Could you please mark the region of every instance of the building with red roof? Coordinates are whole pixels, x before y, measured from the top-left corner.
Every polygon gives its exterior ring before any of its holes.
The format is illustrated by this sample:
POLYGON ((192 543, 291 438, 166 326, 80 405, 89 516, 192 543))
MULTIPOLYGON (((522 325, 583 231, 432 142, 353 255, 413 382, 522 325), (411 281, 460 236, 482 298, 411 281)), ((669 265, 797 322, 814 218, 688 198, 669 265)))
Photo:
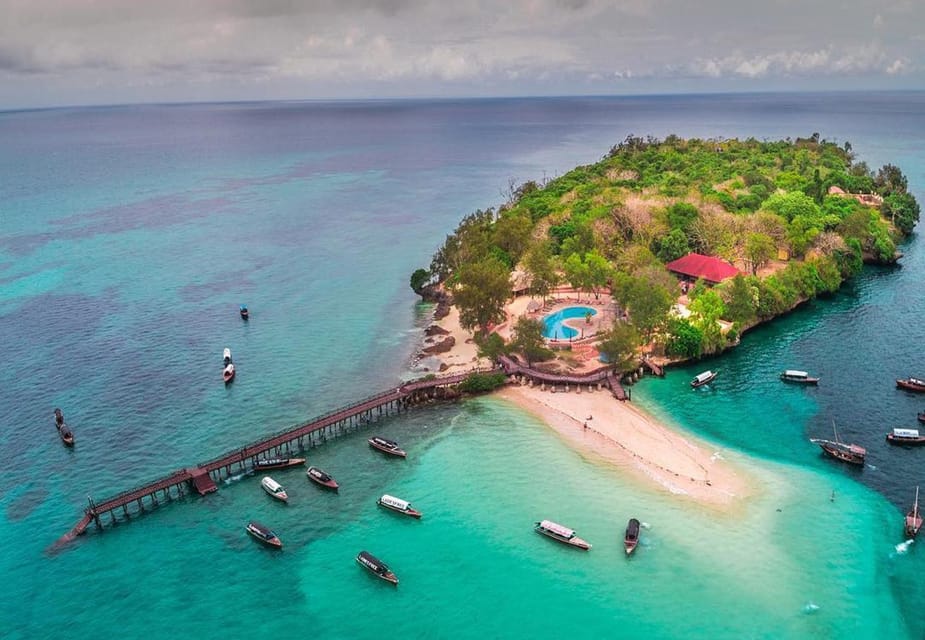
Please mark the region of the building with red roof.
POLYGON ((715 257, 692 253, 669 263, 665 266, 671 272, 694 280, 699 279, 715 284, 742 273, 735 267, 727 262, 715 257))

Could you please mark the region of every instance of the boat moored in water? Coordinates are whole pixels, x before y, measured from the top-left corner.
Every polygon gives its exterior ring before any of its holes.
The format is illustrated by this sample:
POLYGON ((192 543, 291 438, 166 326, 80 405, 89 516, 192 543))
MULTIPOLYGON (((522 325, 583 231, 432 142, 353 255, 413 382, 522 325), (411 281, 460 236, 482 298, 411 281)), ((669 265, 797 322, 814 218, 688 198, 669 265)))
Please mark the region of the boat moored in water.
POLYGON ((396 442, 377 436, 375 436, 368 439, 369 445, 376 449, 388 454, 404 458, 406 456, 406 452, 398 446, 396 442))
POLYGON ((915 538, 921 528, 923 523, 923 519, 919 509, 918 501, 919 491, 919 487, 916 487, 916 491, 914 503, 912 508, 906 515, 904 521, 904 531, 907 538, 915 538))
POLYGON ((73 447, 75 443, 75 440, 72 432, 66 423, 62 422, 60 425, 56 425, 59 435, 64 445, 69 447, 73 447))
POLYGON ((268 494, 277 499, 286 502, 288 499, 288 495, 281 485, 268 476, 264 476, 261 480, 261 485, 268 494))
POLYGON ((629 521, 625 532, 624 541, 625 552, 627 556, 631 555, 635 549, 638 543, 640 531, 640 524, 639 520, 635 518, 631 518, 629 521))
POLYGON ((697 388, 711 383, 719 373, 709 370, 699 374, 692 379, 690 383, 692 388, 697 388))
POLYGON ((235 369, 234 364, 230 363, 224 367, 222 374, 223 379, 226 384, 230 383, 234 379, 235 375, 235 369))
POLYGON ((817 377, 810 377, 808 373, 804 371, 794 370, 786 370, 779 375, 782 381, 786 382, 809 385, 818 385, 820 379, 817 377))
POLYGON ((910 377, 905 379, 897 379, 896 384, 897 388, 917 392, 925 392, 925 380, 920 378, 910 377))
POLYGON ((592 545, 586 541, 577 536, 575 531, 554 522, 547 520, 543 520, 534 524, 535 531, 562 543, 584 550, 589 550, 592 545))
POLYGON ((255 470, 263 470, 287 468, 288 467, 303 465, 306 459, 304 458, 268 458, 255 461, 254 466, 255 470))
POLYGON ((223 351, 223 365, 227 365, 232 363, 232 356, 230 348, 226 347, 223 351))
POLYGON ((838 460, 854 465, 863 466, 865 462, 866 453, 866 449, 854 444, 847 444, 840 441, 838 437, 837 430, 833 421, 833 429, 835 437, 834 441, 823 439, 810 438, 810 442, 819 445, 826 454, 838 460))
POLYGON ((58 427, 64 424, 64 419, 63 414, 59 407, 54 409, 55 422, 58 427))
POLYGON ((248 309, 246 305, 242 304, 239 308, 239 312, 242 319, 247 320, 249 319, 249 314, 248 309))
POLYGON ((922 412, 917 414, 917 418, 919 422, 925 423, 925 412, 922 412))
POLYGON ((394 585, 398 584, 398 578, 389 568, 386 564, 382 562, 365 550, 359 553, 356 557, 356 562, 377 577, 394 585))
POLYGON ((317 467, 312 466, 307 470, 306 474, 308 478, 320 486, 337 491, 339 487, 338 483, 334 479, 333 477, 317 467))
POLYGON ((252 521, 247 524, 246 529, 249 534, 261 542, 274 548, 282 548, 282 543, 278 536, 271 530, 267 527, 255 521, 252 521))
POLYGON ((399 498, 384 493, 377 501, 378 505, 397 512, 419 519, 422 517, 422 513, 412 507, 410 503, 399 498))
POLYGON ((922 436, 918 429, 894 428, 891 433, 886 435, 886 439, 890 444, 905 445, 925 445, 925 436, 922 436))

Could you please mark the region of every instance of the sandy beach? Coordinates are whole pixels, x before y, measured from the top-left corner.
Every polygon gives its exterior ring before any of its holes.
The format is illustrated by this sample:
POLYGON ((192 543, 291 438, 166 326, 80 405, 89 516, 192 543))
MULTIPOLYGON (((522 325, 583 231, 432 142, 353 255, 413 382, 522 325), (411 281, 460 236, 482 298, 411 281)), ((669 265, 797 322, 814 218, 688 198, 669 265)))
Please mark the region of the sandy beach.
POLYGON ((631 474, 652 483, 674 494, 686 497, 705 505, 726 508, 751 494, 752 489, 743 471, 724 459, 718 451, 674 429, 670 429, 628 402, 624 403, 614 399, 608 390, 552 393, 539 388, 512 384, 499 391, 497 395, 534 414, 555 430, 571 445, 599 456, 631 474))
MULTIPOLYGON (((724 459, 718 451, 675 428, 665 426, 630 402, 619 402, 608 389, 588 391, 586 384, 579 393, 574 387, 568 393, 560 386, 555 393, 547 388, 512 383, 495 393, 540 418, 576 449, 596 455, 636 478, 676 495, 721 509, 727 508, 752 493, 754 483, 747 480, 747 473, 724 459)), ((450 373, 491 366, 491 362, 478 356, 471 334, 460 326, 458 309, 451 307, 449 314, 435 323, 443 332, 437 341, 452 337, 454 342, 452 347, 436 356, 443 364, 440 370, 450 373)), ((503 334, 519 315, 526 313, 527 297, 520 297, 508 306, 508 320, 499 328, 503 334)))

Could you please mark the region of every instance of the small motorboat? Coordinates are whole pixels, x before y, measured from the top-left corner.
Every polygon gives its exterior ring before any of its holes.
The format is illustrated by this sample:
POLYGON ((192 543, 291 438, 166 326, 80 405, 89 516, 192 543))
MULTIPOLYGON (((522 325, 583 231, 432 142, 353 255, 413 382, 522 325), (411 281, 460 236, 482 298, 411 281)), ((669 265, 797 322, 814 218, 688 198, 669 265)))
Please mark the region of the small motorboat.
POLYGON ((413 508, 409 502, 393 496, 386 494, 377 499, 378 505, 399 513, 400 513, 419 519, 423 516, 421 512, 413 508))
POLYGON ((921 412, 917 414, 917 418, 919 422, 925 423, 925 412, 921 412))
POLYGON ((74 446, 75 440, 72 432, 66 423, 62 422, 60 425, 56 425, 59 435, 61 439, 65 446, 72 447, 74 446))
POLYGON ((230 364, 233 362, 232 358, 232 354, 230 348, 226 347, 223 351, 223 364, 226 365, 230 364))
POLYGON ((224 367, 222 374, 223 379, 226 384, 230 383, 234 378, 236 374, 234 364, 230 363, 224 367))
POLYGON ((274 548, 278 549, 282 548, 282 543, 278 536, 271 530, 267 527, 255 521, 252 521, 247 524, 246 529, 249 534, 263 543, 274 548))
POLYGON ((55 422, 58 427, 64 424, 64 419, 63 414, 59 407, 54 409, 55 422))
POLYGON ((562 543, 584 550, 589 550, 592 545, 586 541, 578 537, 575 531, 561 525, 548 520, 535 523, 535 531, 562 543))
POLYGON ((891 433, 886 434, 886 439, 890 444, 903 445, 925 445, 925 436, 922 436, 918 429, 894 428, 891 433))
POLYGON ((284 502, 288 501, 288 495, 281 485, 268 476, 264 476, 261 481, 261 485, 268 494, 273 497, 284 502))
POLYGON ((406 457, 406 452, 398 446, 396 442, 376 436, 368 439, 369 445, 385 453, 403 458, 406 457))
POLYGON ((925 380, 913 377, 911 377, 904 379, 897 379, 896 384, 897 388, 915 392, 925 392, 925 380))
POLYGON ((289 467, 303 465, 306 459, 304 458, 268 458, 266 459, 260 459, 255 461, 254 466, 255 470, 265 470, 286 468, 289 467))
POLYGON ((780 374, 780 379, 785 382, 808 385, 818 385, 820 379, 817 377, 810 377, 808 373, 804 371, 794 370, 786 370, 780 374))
POLYGON ((321 486, 337 491, 339 487, 338 483, 334 479, 333 477, 317 467, 311 466, 306 473, 308 478, 312 481, 321 486))
POLYGON ((389 567, 366 551, 361 551, 356 558, 356 562, 377 577, 394 585, 398 585, 398 579, 394 573, 389 568, 389 567))
POLYGON ((915 500, 913 506, 906 515, 904 521, 904 531, 906 538, 915 538, 922 527, 923 519, 918 505, 919 487, 916 488, 915 500))
POLYGON ((248 320, 249 318, 249 314, 248 309, 246 305, 242 304, 239 308, 240 315, 243 320, 248 320))
POLYGON ((719 373, 709 370, 699 374, 692 379, 690 384, 692 388, 697 388, 711 383, 719 373))
POLYGON ((635 549, 638 543, 640 531, 640 524, 639 519, 631 518, 628 523, 625 533, 624 542, 625 552, 627 556, 631 555, 635 549))

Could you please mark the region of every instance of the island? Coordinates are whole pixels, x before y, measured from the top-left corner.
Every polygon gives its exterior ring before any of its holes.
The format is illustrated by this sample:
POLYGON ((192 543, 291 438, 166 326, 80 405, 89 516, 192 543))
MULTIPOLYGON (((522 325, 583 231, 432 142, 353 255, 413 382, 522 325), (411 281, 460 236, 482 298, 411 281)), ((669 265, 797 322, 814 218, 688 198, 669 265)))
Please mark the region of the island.
POLYGON ((646 370, 660 375, 665 367, 734 348, 748 329, 788 312, 810 299, 834 293, 866 264, 893 264, 902 257, 896 246, 914 229, 921 211, 901 170, 890 163, 875 171, 856 158, 849 143, 838 144, 813 136, 775 141, 628 137, 597 163, 576 168, 553 180, 512 185, 501 207, 469 213, 435 253, 429 266, 411 274, 411 289, 437 306, 416 366, 423 373, 473 371, 463 390, 492 391, 536 414, 569 440, 676 493, 723 508, 754 489, 746 473, 688 434, 662 424, 629 403, 631 385, 646 370), (479 371, 501 365, 504 373, 479 371))

